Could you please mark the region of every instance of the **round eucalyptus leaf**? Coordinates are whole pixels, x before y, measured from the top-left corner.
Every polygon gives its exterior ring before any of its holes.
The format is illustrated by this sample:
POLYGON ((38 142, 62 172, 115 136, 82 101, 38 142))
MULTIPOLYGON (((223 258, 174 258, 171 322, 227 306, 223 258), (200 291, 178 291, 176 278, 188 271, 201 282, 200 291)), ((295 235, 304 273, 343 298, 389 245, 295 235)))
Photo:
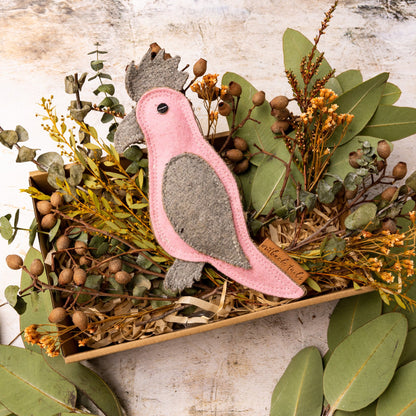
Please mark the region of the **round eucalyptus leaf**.
POLYGON ((4 130, 0 132, 0 143, 9 148, 12 149, 15 144, 18 143, 18 134, 13 130, 4 130))
POLYGON ((346 412, 341 410, 337 410, 334 414, 334 416, 376 416, 376 408, 377 402, 375 402, 370 405, 364 408, 357 411, 351 412, 346 412))
POLYGON ((64 161, 63 159, 58 153, 54 152, 46 152, 48 153, 41 154, 38 158, 37 160, 39 164, 41 164, 44 169, 41 170, 47 171, 50 166, 55 163, 56 164, 60 164, 58 165, 64 166, 64 161))
POLYGON ((348 411, 357 411, 367 406, 379 397, 389 384, 393 376, 406 339, 407 331, 407 322, 405 317, 398 313, 391 313, 378 317, 359 328, 346 338, 334 350, 325 369, 323 380, 325 397, 333 411, 338 409, 348 411))
POLYGON ((32 161, 35 159, 36 155, 36 150, 34 149, 29 148, 25 146, 21 146, 19 149, 17 159, 16 157, 16 162, 19 163, 23 162, 32 161))
POLYGON ((10 285, 6 287, 4 294, 6 299, 10 306, 14 307, 16 305, 18 297, 18 293, 20 289, 19 286, 15 285, 10 285))
POLYGON ((49 166, 47 179, 48 183, 54 188, 57 189, 59 188, 58 182, 64 182, 65 180, 65 171, 63 166, 57 163, 53 163, 49 166))
POLYGON ((77 101, 71 101, 71 103, 69 109, 71 117, 75 120, 81 122, 83 122, 86 116, 92 109, 92 104, 91 102, 87 102, 81 101, 82 108, 78 108, 78 104, 77 101))
POLYGON ((73 186, 76 186, 80 184, 82 180, 83 176, 84 168, 81 164, 75 164, 70 167, 69 174, 70 172, 70 178, 68 179, 68 183, 73 186))
POLYGON ((3 238, 7 240, 9 240, 13 235, 13 229, 8 218, 6 216, 2 216, 1 218, 0 216, 0 233, 3 238))
POLYGON ((29 138, 29 137, 28 133, 26 129, 20 125, 17 125, 15 130, 18 136, 18 142, 23 142, 28 140, 29 138))
POLYGON ((399 360, 399 366, 402 366, 409 363, 410 362, 416 360, 416 328, 412 328, 408 333, 402 354, 399 360))
POLYGON ((416 373, 416 361, 412 361, 397 370, 391 383, 387 389, 379 399, 377 405, 377 416, 414 416, 416 413, 416 391, 415 387, 416 373))
POLYGON ((363 229, 367 227, 375 218, 377 213, 377 206, 373 203, 365 203, 360 206, 351 214, 345 219, 345 227, 350 230, 354 230, 363 229))
POLYGON ((274 389, 271 401, 271 405, 270 416, 321 416, 323 398, 322 381, 323 372, 321 355, 316 347, 309 347, 300 351, 291 361, 285 372, 274 389))

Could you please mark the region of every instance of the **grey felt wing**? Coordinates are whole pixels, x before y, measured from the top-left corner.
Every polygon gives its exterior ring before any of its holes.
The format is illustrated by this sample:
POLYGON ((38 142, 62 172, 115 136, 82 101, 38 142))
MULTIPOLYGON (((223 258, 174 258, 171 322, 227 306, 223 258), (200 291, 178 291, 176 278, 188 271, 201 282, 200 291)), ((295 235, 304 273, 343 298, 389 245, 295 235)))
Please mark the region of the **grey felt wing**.
POLYGON ((242 268, 249 269, 250 265, 242 250, 237 237, 229 198, 225 188, 214 170, 203 158, 191 153, 184 153, 171 159, 165 168, 162 187, 163 201, 164 208, 168 218, 175 230, 187 244, 199 252, 242 268))
POLYGON ((141 143, 145 140, 142 132, 137 122, 135 109, 128 114, 126 116, 119 125, 115 133, 114 139, 114 143, 116 151, 121 153, 125 150, 131 145, 135 143, 141 143))

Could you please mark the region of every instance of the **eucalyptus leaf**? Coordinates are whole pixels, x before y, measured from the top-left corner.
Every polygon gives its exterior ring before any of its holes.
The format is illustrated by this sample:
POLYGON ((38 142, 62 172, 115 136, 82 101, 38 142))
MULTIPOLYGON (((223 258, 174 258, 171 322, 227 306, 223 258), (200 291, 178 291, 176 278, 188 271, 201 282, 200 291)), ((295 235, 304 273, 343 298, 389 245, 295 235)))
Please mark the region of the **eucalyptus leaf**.
POLYGON ((20 289, 19 286, 14 285, 10 285, 6 287, 4 294, 6 299, 10 306, 14 307, 16 304, 18 300, 18 293, 20 289))
POLYGON ((341 410, 337 410, 334 414, 334 416, 376 416, 376 408, 377 402, 375 402, 362 409, 352 412, 346 412, 341 410))
POLYGON ((58 189, 59 187, 58 183, 60 182, 64 182, 65 180, 65 171, 63 166, 57 163, 52 163, 49 167, 48 172, 47 181, 53 188, 58 189))
MULTIPOLYGON (((340 144, 345 144, 360 132, 367 124, 374 114, 377 108, 383 92, 385 84, 388 78, 388 73, 382 73, 358 85, 340 96, 333 102, 339 106, 337 113, 346 113, 353 114, 354 118, 350 124, 340 144)), ((333 146, 340 143, 343 126, 336 129, 328 143, 333 146)), ((376 134, 360 134, 377 137, 381 137, 376 134)))
POLYGON ((9 240, 13 235, 13 229, 8 218, 6 216, 2 216, 1 218, 0 216, 0 233, 3 238, 7 240, 9 240))
POLYGON ((333 77, 331 77, 327 82, 325 85, 325 88, 331 89, 336 94, 339 96, 340 95, 343 93, 343 90, 341 85, 337 78, 333 77))
POLYGON ((112 114, 104 113, 101 118, 101 122, 103 123, 107 123, 112 121, 114 118, 114 116, 112 114))
POLYGON ((0 416, 16 416, 16 415, 12 413, 5 407, 0 403, 0 416))
POLYGON ((398 366, 402 366, 409 363, 409 362, 414 361, 416 360, 416 328, 412 328, 414 329, 409 330, 403 350, 401 357, 400 357, 398 366))
POLYGON ((335 235, 330 235, 325 238, 320 247, 321 256, 324 260, 331 261, 338 257, 342 257, 344 253, 346 246, 346 240, 342 238, 335 235))
POLYGON ((387 389, 379 399, 377 405, 377 416, 412 416, 416 414, 416 391, 415 387, 416 371, 416 361, 412 361, 397 370, 391 383, 387 389))
POLYGON ((317 347, 309 347, 300 351, 291 361, 285 372, 274 389, 271 401, 271 405, 270 416, 320 416, 322 409, 322 399, 323 395, 322 384, 323 369, 321 356, 317 347))
POLYGON ((18 142, 24 142, 28 140, 29 140, 29 136, 27 130, 23 127, 21 125, 17 125, 15 130, 18 136, 18 142))
POLYGON ((401 107, 389 105, 380 105, 375 113, 364 129, 359 133, 362 135, 372 136, 391 141, 399 140, 416 133, 416 108, 406 107, 401 107))
POLYGON ((143 152, 141 148, 135 145, 133 145, 124 151, 123 156, 127 159, 131 161, 137 161, 141 159, 143 155, 143 152))
POLYGON ((54 227, 49 231, 49 236, 48 238, 50 243, 55 238, 59 231, 61 223, 61 219, 58 218, 56 223, 54 227))
POLYGON ((0 402, 11 411, 21 416, 30 416, 34 415, 51 416, 62 411, 74 411, 76 403, 76 390, 75 386, 64 379, 46 366, 41 355, 21 348, 10 346, 0 345, 0 402))
MULTIPOLYGON (((296 77, 300 89, 304 89, 304 83, 300 71, 300 65, 303 58, 308 56, 312 49, 313 44, 301 33, 293 29, 288 28, 284 33, 283 38, 283 44, 284 62, 286 71, 292 71, 296 77)), ((317 74, 312 79, 309 85, 310 90, 316 80, 322 78, 329 73, 332 69, 324 57, 317 74)), ((315 51, 314 58, 314 62, 319 54, 319 51, 315 51)))
POLYGON ((338 345, 333 352, 325 369, 323 380, 325 397, 330 404, 332 411, 336 410, 357 411, 367 406, 380 396, 390 382, 393 377, 396 366, 403 348, 407 332, 407 322, 403 314, 389 313, 378 317, 359 328, 338 345))
POLYGON ((353 70, 348 70, 341 73, 334 78, 339 82, 343 91, 344 92, 348 91, 353 88, 362 83, 363 82, 363 78, 361 73, 359 70, 351 69, 353 70))
MULTIPOLYGON (((408 323, 409 330, 416 328, 416 308, 411 306, 408 307, 408 309, 404 310, 395 302, 391 302, 390 305, 383 303, 383 313, 394 312, 400 312, 406 316, 408 323)), ((404 294, 415 301, 416 299, 416 284, 414 283, 408 287, 404 290, 404 294)))
POLYGON ((18 151, 18 155, 15 162, 20 163, 34 160, 36 156, 36 150, 25 146, 21 146, 18 151))
POLYGON ((102 84, 93 92, 97 95, 101 92, 111 95, 113 95, 115 91, 115 89, 114 85, 110 84, 102 84))
POLYGON ((87 367, 79 363, 72 363, 66 364, 63 358, 59 356, 53 358, 43 355, 43 357, 47 365, 55 372, 71 383, 75 385, 78 390, 84 394, 107 416, 122 416, 123 412, 120 404, 112 389, 104 381, 100 376, 87 367))
POLYGON ((69 109, 70 114, 73 119, 80 122, 83 122, 86 116, 92 109, 92 103, 90 102, 81 101, 81 108, 78 108, 78 102, 76 101, 71 101, 69 109))
POLYGON ((75 164, 71 166, 69 170, 70 176, 68 180, 68 183, 73 186, 78 186, 81 182, 83 177, 83 173, 85 168, 80 164, 75 164))
POLYGON ((382 309, 382 302, 377 291, 364 294, 358 295, 342 299, 338 302, 330 318, 327 335, 328 347, 332 352, 347 336, 352 334, 358 328, 381 315, 382 309))
POLYGON ((37 235, 38 228, 38 224, 36 218, 32 221, 30 228, 29 237, 29 246, 32 247, 34 243, 35 239, 37 235))
POLYGON ((41 164, 43 169, 41 170, 48 170, 50 166, 54 165, 52 164, 57 164, 62 166, 63 168, 64 164, 64 161, 62 157, 56 152, 46 152, 48 153, 41 154, 38 158, 37 160, 39 164, 41 164))
POLYGON ((400 98, 401 94, 401 90, 395 85, 391 83, 386 83, 385 89, 384 90, 380 101, 380 105, 392 105, 400 98))
POLYGON ((12 149, 15 144, 18 143, 18 134, 13 130, 4 130, 0 132, 0 143, 9 148, 12 149))
POLYGON ((79 91, 77 90, 79 89, 76 81, 74 75, 70 74, 72 75, 67 75, 64 80, 65 90, 66 93, 70 94, 74 94, 79 91))
POLYGON ((324 204, 329 204, 333 202, 335 198, 335 194, 333 191, 332 185, 328 184, 324 179, 321 179, 318 183, 316 190, 319 201, 324 204))
POLYGON ((373 203, 369 202, 361 205, 352 213, 345 219, 345 227, 350 230, 364 229, 368 226, 375 220, 377 212, 377 205, 373 203))
MULTIPOLYGON (((31 296, 25 298, 27 303, 26 310, 20 317, 20 328, 22 331, 31 324, 47 324, 51 328, 48 318, 50 312, 53 308, 51 297, 49 291, 39 292, 37 297, 35 298, 31 296)), ((35 258, 43 261, 41 253, 32 246, 28 251, 24 260, 24 264, 28 269, 35 258)), ((20 288, 24 289, 31 285, 32 280, 28 274, 23 270, 21 276, 20 288)), ((37 352, 41 351, 39 347, 25 342, 24 338, 22 337, 26 348, 37 352)), ((37 278, 43 282, 48 283, 46 271, 45 271, 37 278)))

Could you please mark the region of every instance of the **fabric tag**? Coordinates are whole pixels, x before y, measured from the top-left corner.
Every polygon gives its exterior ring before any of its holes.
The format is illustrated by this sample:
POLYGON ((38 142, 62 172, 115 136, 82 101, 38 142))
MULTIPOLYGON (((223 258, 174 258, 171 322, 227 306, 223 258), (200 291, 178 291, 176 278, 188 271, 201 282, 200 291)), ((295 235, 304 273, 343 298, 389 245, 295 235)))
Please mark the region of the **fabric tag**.
POLYGON ((259 250, 267 257, 295 282, 300 285, 306 281, 310 274, 306 271, 294 260, 282 249, 269 239, 265 239, 259 247, 259 250))

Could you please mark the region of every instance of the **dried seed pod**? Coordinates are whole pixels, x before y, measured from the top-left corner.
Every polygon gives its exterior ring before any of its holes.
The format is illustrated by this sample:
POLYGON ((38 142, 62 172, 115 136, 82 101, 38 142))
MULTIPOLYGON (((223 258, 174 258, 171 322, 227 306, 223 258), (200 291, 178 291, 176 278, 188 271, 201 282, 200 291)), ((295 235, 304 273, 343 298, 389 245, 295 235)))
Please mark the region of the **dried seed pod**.
POLYGON ((243 158, 244 156, 241 150, 237 149, 231 149, 226 152, 226 156, 230 161, 235 162, 240 162, 243 158))
POLYGON ((151 44, 150 45, 151 53, 151 57, 154 58, 161 49, 161 47, 155 42, 151 44))
POLYGON ((86 330, 88 326, 88 319, 85 313, 81 311, 75 311, 72 316, 72 320, 75 326, 76 326, 82 331, 86 330))
POLYGON ((50 199, 50 203, 51 203, 53 207, 58 208, 63 205, 64 201, 64 199, 61 193, 57 191, 53 192, 50 199))
POLYGON ((75 244, 75 252, 80 255, 84 255, 88 253, 88 247, 86 243, 82 241, 76 241, 75 244))
POLYGON ((390 156, 391 152, 391 148, 389 143, 385 140, 380 140, 378 143, 377 148, 377 152, 380 157, 384 159, 386 159, 390 156))
POLYGON ((57 323, 61 322, 66 318, 67 314, 66 310, 62 307, 55 307, 50 313, 48 317, 49 322, 53 323, 57 323))
POLYGON ((352 191, 350 190, 345 190, 345 196, 346 200, 350 200, 354 198, 357 194, 358 190, 358 186, 356 189, 352 191))
POLYGON ((235 137, 233 140, 234 147, 239 150, 243 152, 247 151, 248 150, 248 146, 247 141, 240 137, 235 137))
POLYGON ((117 282, 124 285, 128 283, 132 280, 132 276, 130 274, 123 270, 121 270, 116 273, 114 277, 117 282))
POLYGON ((284 109, 272 109, 271 111, 271 115, 278 119, 282 121, 287 120, 290 115, 290 111, 286 108, 282 108, 284 109))
POLYGON ((392 175, 396 180, 398 180, 402 179, 406 176, 407 172, 407 164, 404 162, 398 162, 396 166, 393 168, 392 175))
POLYGON ((377 160, 376 162, 376 166, 379 173, 380 172, 387 166, 387 164, 385 160, 377 160))
POLYGON ((398 187, 396 186, 390 186, 383 191, 381 195, 381 198, 386 201, 391 201, 398 189, 398 187))
POLYGON ((233 96, 239 97, 241 95, 242 91, 241 85, 236 82, 232 81, 229 84, 229 93, 233 96))
POLYGON ((223 101, 229 103, 233 102, 234 99, 232 95, 228 92, 224 94, 221 97, 223 101))
POLYGON ((85 283, 87 279, 87 274, 85 270, 80 268, 76 268, 73 273, 73 280, 75 284, 79 286, 85 284, 85 283))
POLYGON ((50 214, 51 210, 52 210, 52 206, 51 202, 45 200, 41 200, 36 203, 36 207, 38 211, 41 215, 45 215, 50 214))
POLYGON ((61 285, 66 285, 72 282, 74 273, 72 269, 68 268, 63 268, 58 277, 58 283, 61 285))
POLYGON ((249 160, 245 158, 240 162, 235 165, 233 170, 235 174, 240 174, 246 171, 249 167, 249 160))
POLYGON ((84 256, 81 256, 79 259, 79 264, 80 266, 84 266, 88 267, 91 263, 91 261, 88 257, 84 256))
POLYGON ((122 267, 122 263, 121 259, 117 258, 115 259, 114 259, 109 262, 108 263, 108 272, 114 274, 120 271, 122 267))
POLYGON ((382 223, 382 229, 388 231, 392 234, 395 234, 397 231, 397 227, 396 222, 392 219, 389 218, 389 219, 384 220, 382 223))
POLYGON ((39 276, 43 273, 44 269, 44 266, 41 260, 39 259, 34 259, 31 264, 29 268, 30 273, 35 276, 39 276))
POLYGON ((58 238, 56 241, 56 247, 57 251, 60 251, 68 249, 70 247, 71 241, 69 237, 65 235, 63 235, 59 237, 58 238))
POLYGON ((252 102, 254 106, 260 106, 264 103, 265 99, 265 92, 263 91, 258 91, 253 95, 252 100, 252 102))
POLYGON ((218 110, 219 114, 223 116, 227 116, 230 114, 231 110, 231 106, 227 103, 223 101, 221 101, 218 105, 218 110))
POLYGON ((356 169, 360 167, 360 166, 357 161, 359 159, 360 159, 358 152, 354 151, 349 153, 349 162, 350 166, 351 166, 356 169))
POLYGON ((9 268, 13 270, 19 270, 23 265, 23 259, 19 256, 15 254, 11 254, 6 257, 6 263, 9 268))
POLYGON ((52 213, 49 213, 42 218, 41 223, 41 228, 46 230, 50 230, 51 229, 56 225, 57 219, 52 213))
POLYGON ((285 121, 277 120, 279 121, 274 122, 272 126, 271 127, 272 132, 275 134, 280 134, 283 132, 281 131, 286 131, 290 126, 289 122, 285 121))
POLYGON ((283 109, 287 107, 289 103, 289 99, 285 96, 277 96, 270 101, 270 104, 271 108, 276 109, 283 109))
POLYGON ((205 73, 207 69, 207 62, 205 59, 201 58, 194 64, 193 68, 193 72, 195 76, 195 77, 199 77, 205 74, 205 73))

